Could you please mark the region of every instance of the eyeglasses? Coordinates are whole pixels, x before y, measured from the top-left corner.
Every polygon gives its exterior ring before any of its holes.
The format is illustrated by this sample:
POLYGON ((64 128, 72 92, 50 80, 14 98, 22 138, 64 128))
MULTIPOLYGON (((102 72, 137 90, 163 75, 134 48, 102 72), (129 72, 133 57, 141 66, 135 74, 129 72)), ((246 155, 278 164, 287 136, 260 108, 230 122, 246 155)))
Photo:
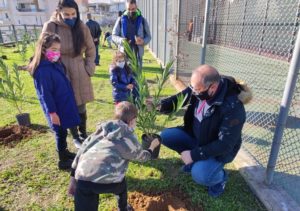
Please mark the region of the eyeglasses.
POLYGON ((190 83, 189 87, 192 91, 193 93, 198 94, 204 91, 209 90, 212 85, 211 83, 208 87, 206 87, 208 88, 202 91, 197 90, 199 89, 195 89, 190 83))
POLYGON ((189 85, 190 90, 191 89, 193 93, 198 94, 201 92, 196 89, 191 85, 189 85))

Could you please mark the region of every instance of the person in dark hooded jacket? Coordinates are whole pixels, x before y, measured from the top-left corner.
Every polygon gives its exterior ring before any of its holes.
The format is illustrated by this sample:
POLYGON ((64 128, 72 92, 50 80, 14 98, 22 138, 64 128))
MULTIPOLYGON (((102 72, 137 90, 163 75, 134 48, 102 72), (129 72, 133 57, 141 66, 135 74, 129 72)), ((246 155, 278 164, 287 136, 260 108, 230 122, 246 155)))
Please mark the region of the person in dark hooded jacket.
MULTIPOLYGON (((184 105, 188 105, 187 109, 184 116, 184 125, 179 127, 167 128, 161 132, 162 144, 179 153, 185 165, 181 167, 181 171, 191 174, 194 181, 199 184, 207 186, 209 195, 213 197, 217 197, 223 193, 225 189, 225 185, 228 179, 228 175, 224 169, 224 165, 230 162, 234 159, 240 148, 242 141, 242 129, 246 119, 245 109, 243 104, 251 99, 251 94, 249 89, 245 86, 237 83, 234 78, 221 76, 216 69, 208 65, 202 65, 195 70, 191 77, 191 85, 182 91, 181 94, 187 95, 184 105)), ((173 105, 177 103, 177 95, 161 100, 160 111, 167 114, 173 110, 173 105)))

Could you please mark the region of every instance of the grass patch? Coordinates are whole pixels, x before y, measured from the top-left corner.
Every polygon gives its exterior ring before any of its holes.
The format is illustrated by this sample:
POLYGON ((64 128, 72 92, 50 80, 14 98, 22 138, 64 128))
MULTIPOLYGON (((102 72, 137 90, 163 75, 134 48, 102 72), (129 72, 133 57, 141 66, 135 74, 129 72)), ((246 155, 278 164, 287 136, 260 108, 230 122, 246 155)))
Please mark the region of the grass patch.
MULTIPOLYGON (((66 210, 73 209, 73 199, 68 197, 66 193, 69 179, 69 173, 57 170, 57 158, 54 138, 51 132, 47 131, 46 133, 36 135, 35 137, 18 144, 13 148, 0 146, 0 209, 9 210, 66 210)), ((149 192, 158 192, 175 190, 179 190, 187 195, 195 206, 200 205, 206 210, 265 210, 261 204, 252 193, 243 179, 233 165, 227 165, 226 168, 229 172, 230 176, 226 192, 219 199, 214 199, 209 197, 205 188, 194 183, 189 175, 179 174, 178 170, 182 163, 178 155, 174 152, 162 146, 159 159, 142 164, 135 162, 130 164, 127 176, 129 192, 137 191, 146 193, 149 192)), ((113 114, 114 106, 111 93, 112 89, 109 79, 108 67, 112 59, 113 51, 107 48, 100 48, 101 60, 101 66, 97 67, 95 76, 92 77, 95 96, 95 101, 87 105, 88 117, 88 131, 93 132, 98 122, 112 118, 113 114)), ((36 97, 32 77, 27 72, 21 72, 22 76, 25 82, 27 99, 24 105, 24 112, 30 112, 32 123, 38 125, 48 125, 36 97)), ((0 102, 1 107, 0 112, 0 126, 4 126, 8 124, 15 124, 15 115, 16 111, 1 97, 0 102)), ((155 74, 159 66, 153 59, 149 52, 144 57, 152 62, 144 62, 144 68, 148 80, 155 80, 155 74)), ((116 200, 112 194, 101 195, 101 204, 98 210, 111 210, 116 208, 116 200)), ((9 60, 4 61, 11 65, 14 61, 22 65, 22 61, 18 54, 11 53, 13 49, 3 49, 6 53, 9 60)), ((166 96, 176 93, 169 83, 163 94, 166 96)), ((172 122, 167 126, 173 126, 182 124, 182 115, 172 122)), ((69 135, 68 140, 69 147, 72 151, 76 151, 69 135)), ((137 134, 140 136, 141 132, 137 130, 137 134)))

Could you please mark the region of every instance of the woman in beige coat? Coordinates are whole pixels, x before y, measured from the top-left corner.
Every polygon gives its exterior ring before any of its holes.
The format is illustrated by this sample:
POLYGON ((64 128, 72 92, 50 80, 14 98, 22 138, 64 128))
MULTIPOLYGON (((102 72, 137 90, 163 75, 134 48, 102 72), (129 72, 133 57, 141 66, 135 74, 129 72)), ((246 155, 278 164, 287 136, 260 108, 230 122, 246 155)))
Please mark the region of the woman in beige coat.
POLYGON ((83 140, 87 137, 86 130, 86 121, 87 117, 86 112, 86 103, 94 100, 93 88, 90 77, 94 74, 95 68, 95 46, 88 27, 81 21, 77 3, 73 0, 60 0, 56 11, 52 16, 49 21, 44 24, 43 32, 50 32, 58 34, 61 39, 61 59, 66 68, 66 73, 70 80, 73 88, 77 105, 81 120, 79 127, 73 128, 71 130, 75 146, 79 148, 83 140), (79 128, 79 134, 77 133, 79 128))

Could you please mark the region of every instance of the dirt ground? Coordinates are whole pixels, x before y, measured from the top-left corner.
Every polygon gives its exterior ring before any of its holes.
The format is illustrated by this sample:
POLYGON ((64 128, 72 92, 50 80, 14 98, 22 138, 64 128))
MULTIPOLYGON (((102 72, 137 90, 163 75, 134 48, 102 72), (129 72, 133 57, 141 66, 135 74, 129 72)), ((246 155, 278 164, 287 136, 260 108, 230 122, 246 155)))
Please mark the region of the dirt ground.
POLYGON ((29 127, 16 125, 9 125, 11 126, 0 127, 0 145, 3 145, 11 147, 15 146, 18 143, 22 140, 24 139, 28 139, 36 134, 46 132, 46 129, 42 127, 36 126, 29 127))
POLYGON ((137 192, 132 192, 134 193, 129 194, 128 199, 129 204, 133 207, 135 211, 193 211, 195 210, 200 211, 203 209, 201 208, 191 208, 189 201, 180 197, 182 195, 177 192, 172 193, 170 192, 160 194, 150 195, 137 192))

